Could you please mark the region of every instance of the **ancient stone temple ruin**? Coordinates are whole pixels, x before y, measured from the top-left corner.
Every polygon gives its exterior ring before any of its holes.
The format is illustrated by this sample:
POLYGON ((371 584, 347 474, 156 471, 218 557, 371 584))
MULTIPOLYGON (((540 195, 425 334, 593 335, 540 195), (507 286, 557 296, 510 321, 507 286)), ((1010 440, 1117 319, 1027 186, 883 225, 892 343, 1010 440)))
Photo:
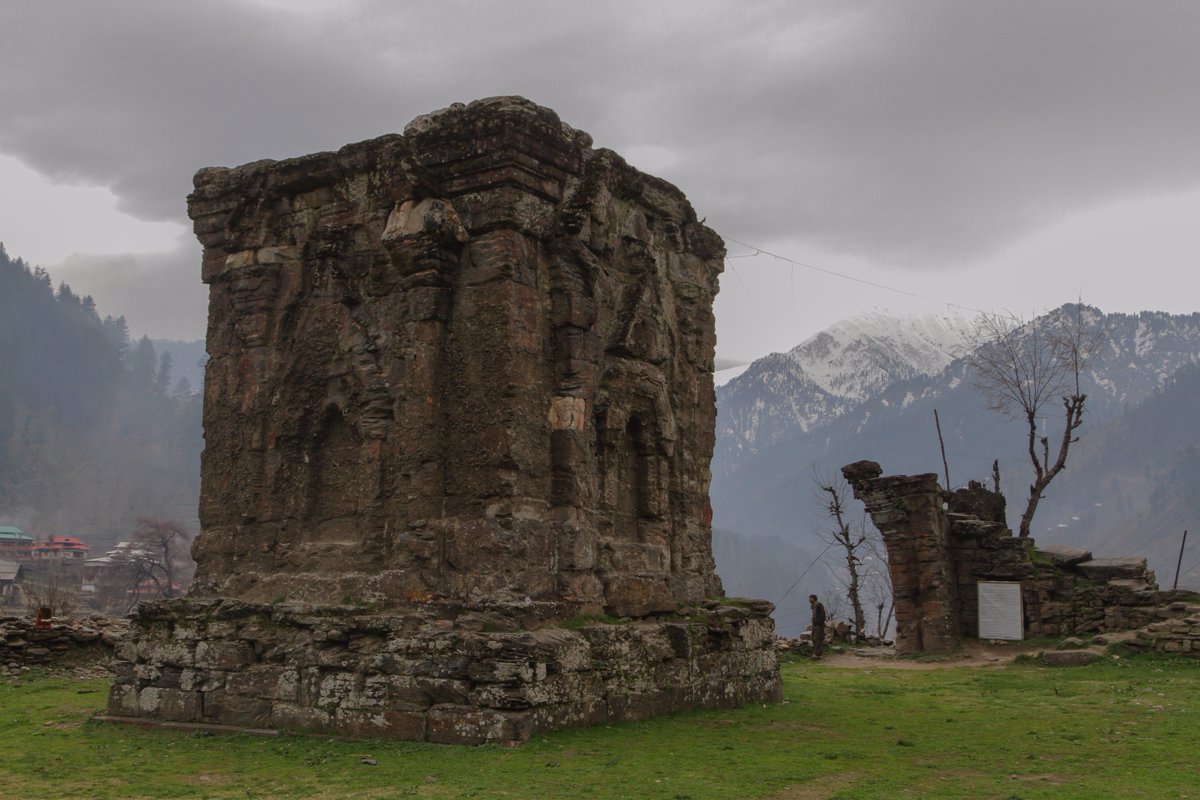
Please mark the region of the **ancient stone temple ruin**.
POLYGON ((897 624, 895 639, 897 653, 942 653, 953 649, 964 637, 979 637, 979 582, 1018 583, 1023 633, 1030 636, 1077 634, 1130 630, 1196 613, 1190 592, 1161 592, 1144 558, 1094 558, 1086 550, 1054 545, 1038 547, 1032 539, 1015 537, 1005 523, 1005 497, 974 482, 952 493, 939 486, 936 474, 883 476, 879 463, 860 461, 843 467, 842 473, 880 531, 887 550, 897 624))
POLYGON ((210 295, 197 578, 187 598, 140 606, 108 708, 114 717, 252 728, 322 730, 448 742, 518 741, 536 731, 777 698, 780 691, 769 603, 723 601, 711 554, 709 462, 714 443, 714 297, 725 250, 677 188, 637 171, 544 108, 519 98, 493 98, 419 117, 404 132, 306 157, 198 172, 189 202, 210 295))

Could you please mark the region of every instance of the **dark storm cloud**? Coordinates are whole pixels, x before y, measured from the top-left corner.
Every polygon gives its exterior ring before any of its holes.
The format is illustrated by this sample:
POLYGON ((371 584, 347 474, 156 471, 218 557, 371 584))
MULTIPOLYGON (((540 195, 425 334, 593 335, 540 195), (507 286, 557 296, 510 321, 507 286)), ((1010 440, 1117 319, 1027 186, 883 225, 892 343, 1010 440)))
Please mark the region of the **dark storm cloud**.
POLYGON ((678 184, 721 232, 752 241, 793 239, 887 263, 934 266, 984 256, 1027 230, 1110 200, 1200 186, 1200 104, 1194 101, 1194 79, 1200 72, 1200 4, 1187 2, 573 3, 359 3, 344 14, 304 18, 231 2, 8 3, 0 14, 0 71, 11 78, 0 82, 0 147, 55 178, 109 184, 130 212, 149 219, 181 219, 192 172, 202 166, 294 155, 400 129, 413 116, 453 102, 502 93, 520 93, 546 105, 639 165, 678 184))

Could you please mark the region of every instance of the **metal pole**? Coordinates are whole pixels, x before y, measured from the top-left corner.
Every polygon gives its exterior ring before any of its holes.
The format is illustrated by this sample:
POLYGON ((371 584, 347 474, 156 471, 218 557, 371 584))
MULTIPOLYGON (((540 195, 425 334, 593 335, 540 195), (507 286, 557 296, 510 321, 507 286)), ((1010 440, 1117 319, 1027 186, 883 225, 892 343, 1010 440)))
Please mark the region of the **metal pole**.
POLYGON ((1175 578, 1172 589, 1173 591, 1177 589, 1178 579, 1187 536, 1187 530, 1185 530, 1183 536, 1179 556, 1177 563, 1177 569, 1175 578))

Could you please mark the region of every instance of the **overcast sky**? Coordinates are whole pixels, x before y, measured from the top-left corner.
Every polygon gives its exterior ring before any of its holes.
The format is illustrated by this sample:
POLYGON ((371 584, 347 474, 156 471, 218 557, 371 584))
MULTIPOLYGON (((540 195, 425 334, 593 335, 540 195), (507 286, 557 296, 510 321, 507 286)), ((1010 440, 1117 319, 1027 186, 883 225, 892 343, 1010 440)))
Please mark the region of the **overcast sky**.
POLYGON ((900 2, 645 2, 449 2, 230 0, 170 4, 161 0, 45 1, 0 4, 0 238, 9 250, 95 297, 102 313, 126 314, 135 333, 189 339, 203 337, 206 292, 199 280, 199 250, 184 214, 192 173, 202 167, 300 155, 395 131, 423 112, 486 96, 518 93, 546 106, 640 168, 678 184, 711 227, 733 241, 727 266, 717 307, 720 357, 747 358, 789 348, 830 323, 872 307, 935 314, 956 306, 1032 314, 1080 298, 1107 311, 1200 311, 1200 2, 1150 2, 900 2), (811 266, 907 292, 916 297, 817 271, 811 266), (809 267, 753 252, 760 248, 809 267))

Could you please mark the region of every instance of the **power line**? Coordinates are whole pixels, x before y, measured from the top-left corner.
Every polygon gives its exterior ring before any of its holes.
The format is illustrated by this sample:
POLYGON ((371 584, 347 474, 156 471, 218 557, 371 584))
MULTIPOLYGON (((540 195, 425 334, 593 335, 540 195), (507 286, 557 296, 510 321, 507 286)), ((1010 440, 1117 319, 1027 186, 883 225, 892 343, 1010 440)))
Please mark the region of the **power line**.
POLYGON ((835 543, 831 543, 819 553, 795 581, 779 599, 774 602, 777 607, 790 593, 816 564, 827 551, 832 548, 835 543))
MULTIPOLYGON (((765 255, 794 266, 802 267, 813 271, 909 297, 980 314, 989 313, 981 309, 971 306, 935 298, 822 267, 806 262, 784 256, 758 246, 726 236, 722 237, 725 241, 755 251, 751 253, 732 256, 725 256, 727 260, 738 258, 749 258, 761 255, 765 255)), ((745 286, 741 278, 737 276, 739 281, 745 286)))

